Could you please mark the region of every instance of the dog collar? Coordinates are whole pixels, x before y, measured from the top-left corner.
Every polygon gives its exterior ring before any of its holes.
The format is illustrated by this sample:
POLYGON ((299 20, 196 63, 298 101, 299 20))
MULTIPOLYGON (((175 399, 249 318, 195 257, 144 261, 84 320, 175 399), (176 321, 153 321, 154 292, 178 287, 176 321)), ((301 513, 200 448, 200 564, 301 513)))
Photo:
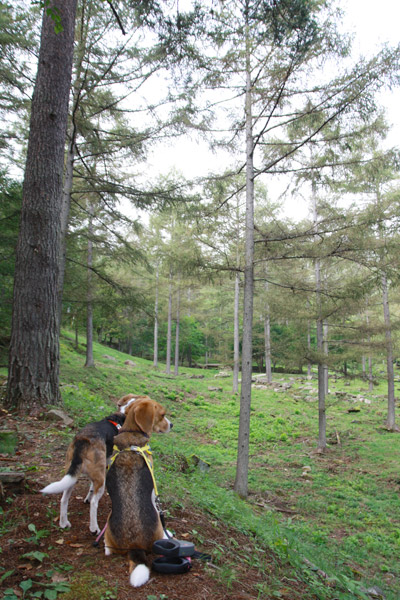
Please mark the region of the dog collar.
POLYGON ((117 429, 118 430, 122 429, 121 428, 121 425, 110 419, 108 419, 109 422, 114 425, 117 429))

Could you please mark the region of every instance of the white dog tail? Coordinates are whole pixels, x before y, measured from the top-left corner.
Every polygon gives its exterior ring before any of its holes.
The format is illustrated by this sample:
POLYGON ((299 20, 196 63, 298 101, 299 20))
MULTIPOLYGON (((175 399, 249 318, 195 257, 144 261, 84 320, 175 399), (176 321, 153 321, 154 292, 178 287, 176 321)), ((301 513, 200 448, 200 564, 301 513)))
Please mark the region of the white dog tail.
POLYGON ((150 574, 150 569, 144 564, 138 564, 130 574, 130 584, 134 587, 139 587, 145 584, 149 580, 150 574))
POLYGON ((77 439, 74 443, 72 459, 66 475, 59 481, 50 484, 41 490, 41 493, 50 494, 62 493, 67 490, 73 487, 77 481, 81 469, 82 461, 82 455, 85 449, 90 444, 86 438, 84 439, 77 439))
POLYGON ((136 549, 129 550, 130 585, 134 587, 139 587, 145 584, 149 580, 150 576, 150 570, 146 563, 148 562, 146 553, 144 550, 136 549))
POLYGON ((43 488, 40 492, 44 494, 52 494, 61 493, 70 488, 74 486, 78 478, 67 474, 61 480, 52 483, 43 488))

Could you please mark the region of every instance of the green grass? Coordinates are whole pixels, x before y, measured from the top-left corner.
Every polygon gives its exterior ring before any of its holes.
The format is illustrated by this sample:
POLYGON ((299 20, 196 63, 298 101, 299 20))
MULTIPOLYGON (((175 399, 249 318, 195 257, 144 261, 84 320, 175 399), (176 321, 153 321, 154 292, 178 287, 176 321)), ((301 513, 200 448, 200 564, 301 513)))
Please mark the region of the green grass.
POLYGON ((61 368, 62 394, 66 409, 80 425, 115 410, 113 400, 127 393, 146 393, 165 406, 175 427, 169 436, 153 436, 152 441, 158 485, 164 505, 170 509, 181 506, 194 506, 207 512, 216 523, 229 525, 245 533, 263 547, 271 548, 282 560, 289 561, 320 599, 366 598, 364 591, 374 585, 384 590, 386 600, 397 600, 400 596, 400 477, 399 473, 400 435, 387 433, 383 427, 386 410, 384 380, 369 394, 366 382, 340 379, 331 382, 327 403, 327 427, 328 451, 323 456, 315 452, 318 429, 318 411, 316 379, 310 383, 298 376, 274 375, 274 381, 292 383, 289 390, 253 389, 250 444, 249 498, 245 503, 232 492, 235 474, 239 415, 239 397, 232 394, 232 379, 215 379, 215 371, 181 368, 179 377, 166 376, 162 365, 156 370, 149 361, 134 357, 135 367, 124 365, 124 361, 132 357, 94 343, 95 368, 85 369, 83 346, 76 352, 72 335, 64 331, 61 342, 62 363, 61 368), (193 454, 210 465, 208 472, 200 472, 191 458, 193 454), (329 580, 321 579, 310 563, 325 573, 329 580), (191 374, 203 374, 205 379, 190 379, 191 374), (116 361, 105 358, 104 354, 115 357, 116 361), (217 386, 223 391, 208 391, 217 386))

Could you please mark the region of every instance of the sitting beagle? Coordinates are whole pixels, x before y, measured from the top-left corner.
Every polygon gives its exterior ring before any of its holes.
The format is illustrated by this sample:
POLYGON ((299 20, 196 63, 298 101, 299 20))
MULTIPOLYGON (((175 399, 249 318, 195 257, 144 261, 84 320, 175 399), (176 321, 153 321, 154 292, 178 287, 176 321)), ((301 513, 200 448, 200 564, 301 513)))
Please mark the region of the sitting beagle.
POLYGON ((90 531, 98 534, 100 530, 97 520, 97 514, 98 504, 104 493, 107 460, 112 454, 114 436, 118 433, 125 420, 125 415, 120 412, 108 416, 100 421, 88 424, 78 433, 68 447, 66 457, 66 475, 59 481, 50 484, 40 491, 44 494, 62 493, 59 524, 61 528, 71 527, 68 517, 68 503, 74 487, 81 473, 86 474, 91 480, 90 488, 84 502, 90 503, 90 531))
POLYGON ((112 504, 105 534, 105 554, 118 553, 129 555, 130 584, 136 588, 148 582, 150 572, 147 554, 151 552, 154 541, 164 538, 164 531, 156 505, 156 488, 152 468, 152 457, 148 443, 151 432, 164 433, 170 431, 172 425, 166 417, 164 407, 148 397, 132 403, 126 408, 126 420, 118 435, 114 439, 114 448, 116 452, 106 476, 106 485, 112 504))

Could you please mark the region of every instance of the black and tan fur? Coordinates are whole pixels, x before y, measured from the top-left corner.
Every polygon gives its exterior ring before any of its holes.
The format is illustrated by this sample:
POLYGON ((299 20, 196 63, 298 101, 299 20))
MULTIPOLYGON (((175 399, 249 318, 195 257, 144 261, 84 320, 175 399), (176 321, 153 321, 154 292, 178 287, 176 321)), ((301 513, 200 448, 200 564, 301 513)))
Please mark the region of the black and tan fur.
POLYGON ((65 467, 66 475, 59 481, 50 484, 40 491, 45 494, 62 493, 60 508, 60 527, 65 528, 71 526, 68 517, 68 504, 74 486, 81 474, 87 475, 91 481, 90 488, 84 502, 90 503, 90 531, 95 534, 100 531, 97 520, 98 503, 104 493, 107 460, 112 454, 114 436, 118 433, 125 420, 125 415, 120 412, 108 416, 100 421, 88 424, 74 437, 67 450, 65 467))
POLYGON ((153 542, 164 537, 163 529, 158 511, 155 505, 155 496, 153 480, 151 473, 143 457, 132 449, 131 446, 145 447, 152 432, 165 433, 173 426, 165 416, 165 409, 159 404, 147 397, 131 403, 126 410, 126 420, 118 435, 113 440, 119 451, 108 471, 106 479, 106 486, 112 502, 112 506, 105 535, 105 549, 106 555, 113 553, 128 553, 129 561, 130 583, 135 587, 142 585, 149 579, 149 566, 147 562, 147 554, 151 551, 153 542))

